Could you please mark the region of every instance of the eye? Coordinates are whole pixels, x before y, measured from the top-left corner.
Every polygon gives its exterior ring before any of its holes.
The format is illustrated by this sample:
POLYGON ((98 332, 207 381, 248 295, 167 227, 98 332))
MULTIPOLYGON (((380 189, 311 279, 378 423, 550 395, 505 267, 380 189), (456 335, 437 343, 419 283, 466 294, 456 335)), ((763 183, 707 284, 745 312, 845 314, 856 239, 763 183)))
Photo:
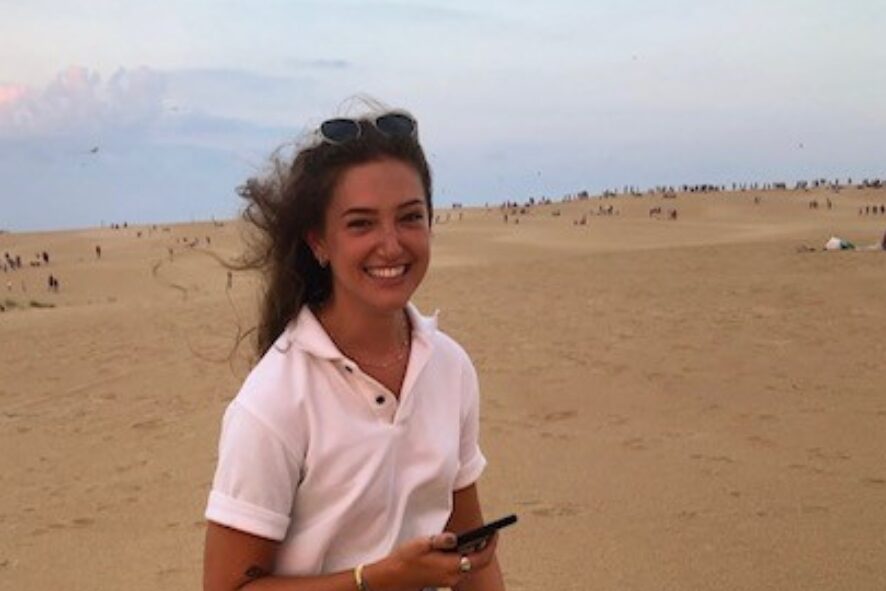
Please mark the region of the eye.
POLYGON ((365 229, 371 227, 372 221, 368 219, 364 218, 355 218, 350 220, 346 224, 347 228, 352 229, 365 229))
POLYGON ((416 222, 424 220, 425 216, 424 217, 424 212, 417 210, 408 213, 403 216, 402 220, 406 222, 416 222))

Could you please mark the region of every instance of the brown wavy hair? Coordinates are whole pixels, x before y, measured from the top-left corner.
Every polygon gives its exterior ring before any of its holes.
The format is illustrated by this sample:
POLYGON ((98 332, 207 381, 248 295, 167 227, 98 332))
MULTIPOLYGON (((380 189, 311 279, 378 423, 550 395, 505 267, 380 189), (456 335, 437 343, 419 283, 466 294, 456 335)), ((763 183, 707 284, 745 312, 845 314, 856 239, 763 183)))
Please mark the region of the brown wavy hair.
POLYGON ((239 270, 259 270, 265 282, 258 325, 239 338, 255 332, 257 358, 264 355, 304 305, 320 305, 330 296, 332 287, 330 270, 319 265, 306 241, 309 231, 322 231, 328 206, 338 181, 346 170, 356 165, 391 158, 412 166, 419 175, 425 192, 429 224, 432 217, 432 185, 430 168, 417 138, 388 136, 378 131, 368 118, 358 119, 362 131, 359 138, 335 145, 318 139, 298 152, 290 162, 276 153, 271 159, 269 171, 261 176, 250 178, 236 191, 247 202, 242 215, 251 231, 248 235, 246 252, 241 263, 236 266, 239 270))

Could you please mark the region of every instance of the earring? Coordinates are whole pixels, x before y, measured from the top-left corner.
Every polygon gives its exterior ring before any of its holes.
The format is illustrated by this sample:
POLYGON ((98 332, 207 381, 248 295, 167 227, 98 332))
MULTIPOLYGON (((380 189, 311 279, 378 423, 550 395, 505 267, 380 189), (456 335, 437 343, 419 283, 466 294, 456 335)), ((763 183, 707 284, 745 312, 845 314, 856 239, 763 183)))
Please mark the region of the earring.
POLYGON ((320 267, 325 269, 327 267, 328 261, 325 256, 319 255, 317 255, 316 258, 318 263, 320 267))

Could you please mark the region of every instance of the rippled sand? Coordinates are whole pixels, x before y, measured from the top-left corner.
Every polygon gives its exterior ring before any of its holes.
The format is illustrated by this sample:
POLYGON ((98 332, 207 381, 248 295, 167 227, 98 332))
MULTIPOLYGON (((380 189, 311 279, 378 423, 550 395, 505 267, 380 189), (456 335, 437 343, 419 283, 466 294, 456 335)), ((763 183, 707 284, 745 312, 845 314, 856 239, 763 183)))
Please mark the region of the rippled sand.
MULTIPOLYGON (((846 189, 842 193, 758 192, 612 199, 537 207, 505 224, 499 210, 441 211, 434 239, 434 264, 416 302, 427 314, 439 307, 441 327, 465 344, 478 366, 483 388, 483 445, 491 464, 480 485, 489 518, 514 510, 522 522, 502 535, 501 556, 510 590, 559 589, 872 589, 886 587, 886 308, 886 252, 797 252, 802 245, 820 248, 833 233, 862 246, 878 242, 886 229, 886 216, 859 216, 859 205, 886 203, 886 191, 846 189), (648 217, 650 207, 678 208, 676 221, 648 217), (618 215, 586 215, 603 204, 618 215)), ((246 347, 229 359, 234 336, 254 320, 257 279, 237 272, 231 290, 217 257, 233 257, 241 250, 238 224, 204 224, 0 235, 0 250, 21 255, 26 268, 0 277, 0 395, 0 589, 197 589, 200 581, 204 503, 212 473, 220 415, 248 369, 246 347), (50 266, 29 267, 35 254, 48 251, 50 266), (61 280, 59 294, 46 290, 49 272, 61 280)))

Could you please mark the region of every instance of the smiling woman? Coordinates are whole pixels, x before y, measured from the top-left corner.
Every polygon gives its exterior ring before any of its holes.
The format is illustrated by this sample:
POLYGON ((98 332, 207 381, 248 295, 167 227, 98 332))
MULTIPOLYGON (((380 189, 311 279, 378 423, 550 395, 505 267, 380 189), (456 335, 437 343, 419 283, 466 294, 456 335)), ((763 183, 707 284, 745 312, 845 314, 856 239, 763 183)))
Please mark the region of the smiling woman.
POLYGON ((245 265, 263 270, 267 286, 257 330, 258 362, 224 415, 216 473, 205 514, 208 520, 204 566, 205 590, 274 589, 337 591, 412 591, 446 586, 462 591, 499 591, 504 589, 493 542, 462 557, 453 551, 456 533, 480 526, 482 518, 476 482, 487 463, 478 445, 479 411, 477 375, 465 351, 409 302, 428 270, 430 256, 431 174, 418 138, 416 119, 402 110, 324 122, 290 164, 275 160, 271 176, 247 181, 239 192, 248 201, 244 216, 259 236, 245 265))

